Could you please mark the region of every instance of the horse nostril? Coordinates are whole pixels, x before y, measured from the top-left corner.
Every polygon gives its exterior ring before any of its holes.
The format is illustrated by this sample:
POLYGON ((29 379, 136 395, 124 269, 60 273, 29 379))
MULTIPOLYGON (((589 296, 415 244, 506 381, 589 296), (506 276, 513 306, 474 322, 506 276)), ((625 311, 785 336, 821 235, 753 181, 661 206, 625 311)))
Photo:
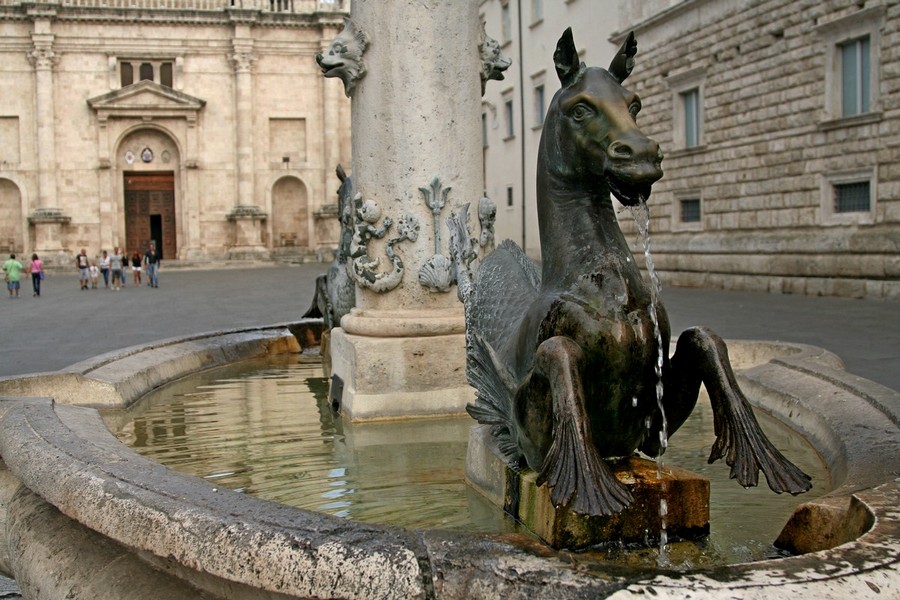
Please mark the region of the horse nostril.
POLYGON ((610 158, 615 159, 626 159, 631 158, 634 154, 632 147, 627 143, 619 141, 615 141, 610 144, 607 151, 610 158))

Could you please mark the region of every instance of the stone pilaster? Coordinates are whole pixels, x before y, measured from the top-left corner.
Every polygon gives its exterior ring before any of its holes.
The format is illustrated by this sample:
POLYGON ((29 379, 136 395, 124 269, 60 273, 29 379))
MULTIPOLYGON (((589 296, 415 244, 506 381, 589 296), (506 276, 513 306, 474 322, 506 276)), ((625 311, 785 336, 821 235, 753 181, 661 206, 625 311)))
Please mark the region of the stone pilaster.
POLYGON ((235 27, 235 38, 233 42, 233 52, 230 56, 235 72, 236 163, 237 169, 237 205, 228 218, 234 225, 234 244, 228 251, 229 258, 237 258, 249 255, 262 257, 269 254, 263 244, 262 233, 266 214, 261 208, 253 204, 254 195, 253 106, 253 77, 252 68, 256 58, 253 52, 254 41, 250 35, 250 25, 238 23, 235 27))
POLYGON ((477 201, 483 190, 480 141, 480 73, 478 1, 472 0, 424 4, 415 0, 361 0, 353 4, 351 21, 369 39, 362 72, 352 91, 353 168, 354 194, 358 194, 356 255, 351 265, 357 281, 357 306, 332 333, 333 372, 343 381, 342 409, 351 420, 462 412, 474 393, 465 381, 464 317, 454 287, 449 280, 446 218, 463 204, 477 201))
POLYGON ((55 106, 53 100, 53 69, 59 60, 53 49, 54 35, 51 30, 52 13, 35 14, 34 27, 32 34, 32 49, 27 56, 34 69, 35 79, 36 137, 36 154, 38 170, 38 190, 36 206, 33 207, 29 220, 35 230, 34 249, 40 253, 58 253, 63 251, 62 241, 62 227, 70 220, 58 207, 56 172, 55 106))

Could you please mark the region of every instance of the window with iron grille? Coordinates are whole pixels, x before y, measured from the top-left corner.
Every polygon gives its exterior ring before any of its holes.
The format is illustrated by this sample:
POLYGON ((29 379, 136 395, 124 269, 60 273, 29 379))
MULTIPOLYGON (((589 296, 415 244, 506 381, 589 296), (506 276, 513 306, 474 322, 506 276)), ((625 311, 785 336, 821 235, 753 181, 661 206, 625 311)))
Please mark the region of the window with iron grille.
POLYGON ((834 213, 867 212, 871 210, 870 184, 868 181, 860 182, 837 184, 834 185, 834 213))
POLYGON ((689 199, 684 199, 680 200, 680 221, 683 223, 695 223, 701 221, 701 206, 700 199, 696 198, 689 199))

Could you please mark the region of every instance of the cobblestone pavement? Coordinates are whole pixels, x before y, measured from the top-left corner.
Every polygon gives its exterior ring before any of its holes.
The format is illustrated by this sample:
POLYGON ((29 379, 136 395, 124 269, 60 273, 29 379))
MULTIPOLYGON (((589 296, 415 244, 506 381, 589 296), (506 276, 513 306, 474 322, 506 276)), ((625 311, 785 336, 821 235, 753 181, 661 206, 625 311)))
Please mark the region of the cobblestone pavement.
MULTIPOLYGON (((0 376, 57 370, 100 353, 175 336, 232 327, 270 324, 298 319, 311 304, 315 276, 326 269, 321 263, 296 266, 264 266, 252 269, 162 270, 159 288, 128 286, 120 291, 101 289, 80 291, 75 273, 48 275, 41 298, 32 298, 30 284, 23 282, 22 297, 16 300, 0 299, 0 376)), ((692 325, 707 325, 726 339, 764 339, 812 344, 833 351, 845 361, 847 371, 900 390, 900 302, 681 288, 665 288, 661 294, 675 334, 692 325)))

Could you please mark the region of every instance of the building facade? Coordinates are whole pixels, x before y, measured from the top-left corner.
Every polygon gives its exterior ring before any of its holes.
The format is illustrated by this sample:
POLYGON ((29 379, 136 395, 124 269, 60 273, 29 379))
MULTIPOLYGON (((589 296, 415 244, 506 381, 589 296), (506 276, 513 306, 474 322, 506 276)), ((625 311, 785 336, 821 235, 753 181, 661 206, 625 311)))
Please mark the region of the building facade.
MULTIPOLYGON (((665 154, 663 179, 655 185, 650 202, 653 257, 664 284, 870 298, 900 299, 900 2, 889 0, 854 2, 810 0, 743 0, 655 0, 619 2, 616 20, 610 13, 610 2, 542 3, 538 0, 492 0, 484 3, 489 33, 504 30, 503 11, 532 10, 537 4, 544 12, 544 23, 514 33, 525 48, 552 56, 553 46, 536 37, 553 12, 564 16, 559 30, 570 24, 588 65, 607 65, 611 50, 595 36, 581 34, 615 21, 617 30, 608 37, 616 48, 632 30, 638 41, 637 64, 626 85, 641 95, 643 108, 637 119, 642 131, 659 142, 665 154), (589 5, 576 15, 573 11, 581 4, 589 5)), ((487 192, 500 195, 509 176, 493 168, 496 143, 489 126, 486 153, 487 192)), ((619 220, 637 252, 640 248, 637 231, 627 210, 619 220)), ((533 156, 525 151, 523 188, 533 185, 533 156)), ((525 245, 530 255, 538 256, 536 235, 525 229, 525 245)), ((528 110, 529 92, 513 90, 510 96, 528 110)), ((558 88, 549 61, 546 99, 558 88)), ((525 90, 541 74, 524 69, 525 90)), ((539 138, 539 124, 529 131, 526 117, 525 137, 539 138)), ((525 192, 526 224, 533 209, 525 192)), ((514 227, 502 231, 520 242, 514 227)), ((498 105, 502 128, 503 98, 498 105)))
POLYGON ((36 3, 0 0, 0 251, 37 252, 47 261, 65 263, 83 247, 91 254, 120 245, 130 253, 155 243, 165 259, 210 260, 241 257, 304 256, 337 246, 335 165, 350 165, 350 106, 338 81, 323 79, 314 58, 340 32, 350 2, 313 0, 66 0, 36 3))

